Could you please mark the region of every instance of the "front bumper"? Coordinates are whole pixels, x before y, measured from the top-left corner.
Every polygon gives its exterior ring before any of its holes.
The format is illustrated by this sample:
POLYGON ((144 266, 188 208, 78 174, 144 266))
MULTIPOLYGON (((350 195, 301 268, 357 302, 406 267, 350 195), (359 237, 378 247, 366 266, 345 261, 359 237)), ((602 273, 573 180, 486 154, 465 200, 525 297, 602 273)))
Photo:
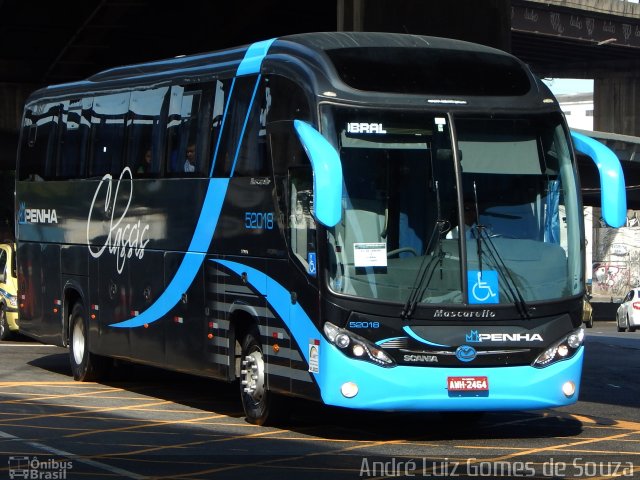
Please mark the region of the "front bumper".
POLYGON ((361 361, 347 358, 333 345, 323 341, 324 352, 320 354, 320 370, 315 376, 324 402, 331 405, 357 409, 388 411, 484 411, 507 410, 531 410, 568 405, 577 402, 585 346, 580 347, 574 356, 544 368, 536 368, 529 366, 466 368, 445 368, 418 366, 400 366, 385 368, 361 361), (461 396, 447 391, 447 380, 449 376, 455 377, 474 376, 487 376, 490 391, 474 396, 461 396), (341 394, 341 386, 347 382, 354 382, 358 388, 358 394, 352 398, 347 398, 341 394), (563 384, 569 381, 575 384, 575 393, 568 398, 562 391, 563 384))
POLYGON ((17 310, 7 309, 5 312, 6 317, 9 328, 9 330, 13 331, 17 331, 19 330, 18 321, 18 312, 17 310))

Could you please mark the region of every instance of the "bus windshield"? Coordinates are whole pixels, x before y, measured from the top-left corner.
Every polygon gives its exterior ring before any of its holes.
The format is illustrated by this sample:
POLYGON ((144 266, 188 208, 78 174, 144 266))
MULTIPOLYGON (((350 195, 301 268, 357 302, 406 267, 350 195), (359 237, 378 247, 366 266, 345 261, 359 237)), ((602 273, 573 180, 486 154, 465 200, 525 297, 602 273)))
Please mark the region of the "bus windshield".
POLYGON ((416 304, 510 304, 548 300, 578 294, 582 272, 581 249, 581 218, 576 175, 561 118, 557 115, 505 117, 451 117, 446 114, 384 111, 331 106, 323 108, 323 123, 339 149, 344 179, 342 221, 328 233, 329 285, 333 291, 348 295, 402 303, 413 297, 416 304))

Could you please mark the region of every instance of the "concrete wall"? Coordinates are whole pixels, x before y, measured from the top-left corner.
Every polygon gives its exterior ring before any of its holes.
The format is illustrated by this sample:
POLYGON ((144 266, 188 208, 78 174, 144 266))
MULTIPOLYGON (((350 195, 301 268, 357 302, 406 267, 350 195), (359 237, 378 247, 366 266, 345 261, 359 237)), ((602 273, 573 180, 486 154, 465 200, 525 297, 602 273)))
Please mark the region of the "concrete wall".
POLYGON ((640 18, 640 4, 621 0, 526 0, 533 3, 541 3, 547 5, 552 5, 570 8, 629 17, 636 18, 640 18))
POLYGON ((640 136, 640 72, 634 75, 630 71, 623 77, 614 76, 609 78, 595 79, 594 84, 594 130, 634 136, 640 136))
POLYGON ((338 29, 345 31, 381 31, 427 35, 454 38, 484 44, 510 52, 510 23, 511 13, 510 0, 449 0, 445 2, 427 0, 338 0, 338 29))

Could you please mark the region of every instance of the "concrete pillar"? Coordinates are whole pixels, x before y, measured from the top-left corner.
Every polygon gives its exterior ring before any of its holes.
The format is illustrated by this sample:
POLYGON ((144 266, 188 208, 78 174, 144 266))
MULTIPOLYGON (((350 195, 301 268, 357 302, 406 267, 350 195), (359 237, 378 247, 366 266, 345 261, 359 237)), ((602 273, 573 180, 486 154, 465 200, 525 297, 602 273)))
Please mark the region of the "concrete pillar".
POLYGON ((509 51, 510 47, 511 9, 510 0, 449 0, 445 2, 420 0, 337 0, 338 11, 337 15, 338 31, 377 31, 407 33, 454 38, 478 43, 509 51))
POLYGON ((594 130, 634 136, 640 136, 640 72, 627 72, 624 77, 614 77, 594 79, 594 130))

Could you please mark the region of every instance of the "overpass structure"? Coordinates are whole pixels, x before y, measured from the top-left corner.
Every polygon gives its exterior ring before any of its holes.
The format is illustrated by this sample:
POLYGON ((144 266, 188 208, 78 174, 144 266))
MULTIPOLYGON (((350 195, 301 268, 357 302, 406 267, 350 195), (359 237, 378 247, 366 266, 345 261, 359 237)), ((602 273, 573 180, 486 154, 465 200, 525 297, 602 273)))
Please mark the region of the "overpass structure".
MULTIPOLYGON (((10 168, 15 160, 16 137, 24 101, 31 91, 45 85, 83 79, 100 70, 113 66, 224 48, 276 36, 306 31, 351 30, 404 32, 457 38, 485 44, 509 51, 525 61, 540 77, 594 78, 594 130, 640 138, 640 4, 623 0, 452 0, 446 2, 417 0, 325 0, 309 4, 298 0, 223 2, 184 0, 180 3, 151 0, 84 0, 80 2, 24 2, 20 0, 0 0, 0 39, 4 48, 0 51, 0 168, 10 168)), ((627 180, 640 179, 639 158, 622 156, 627 180)), ((584 185, 591 185, 589 167, 580 170, 584 185)), ((640 208, 640 200, 631 195, 629 203, 632 208, 640 208)))

